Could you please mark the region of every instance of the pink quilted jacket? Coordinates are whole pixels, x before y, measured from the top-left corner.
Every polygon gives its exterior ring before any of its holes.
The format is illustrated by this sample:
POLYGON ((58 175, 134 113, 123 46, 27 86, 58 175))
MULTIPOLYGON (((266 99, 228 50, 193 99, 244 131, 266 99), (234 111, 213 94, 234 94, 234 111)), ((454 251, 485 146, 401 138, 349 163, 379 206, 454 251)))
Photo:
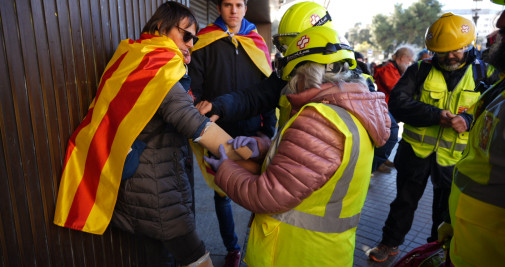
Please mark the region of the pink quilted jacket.
MULTIPOLYGON (((285 132, 279 145, 278 150, 267 169, 260 175, 250 173, 232 160, 225 160, 218 170, 215 179, 216 184, 224 190, 232 200, 250 211, 257 213, 275 213, 287 211, 295 207, 312 193, 322 187, 331 177, 341 165, 345 139, 344 135, 333 124, 312 108, 305 108, 285 132)), ((302 107, 309 102, 326 103, 340 106, 356 116, 368 132, 374 144, 378 147, 383 145, 390 135, 390 123, 384 93, 369 92, 367 87, 361 84, 340 82, 336 84, 323 84, 320 89, 316 88, 310 89, 298 94, 288 95, 294 114, 302 107)), ((268 145, 264 140, 259 140, 261 155, 265 155, 268 145)), ((373 154, 360 156, 369 156, 372 161, 373 154)))

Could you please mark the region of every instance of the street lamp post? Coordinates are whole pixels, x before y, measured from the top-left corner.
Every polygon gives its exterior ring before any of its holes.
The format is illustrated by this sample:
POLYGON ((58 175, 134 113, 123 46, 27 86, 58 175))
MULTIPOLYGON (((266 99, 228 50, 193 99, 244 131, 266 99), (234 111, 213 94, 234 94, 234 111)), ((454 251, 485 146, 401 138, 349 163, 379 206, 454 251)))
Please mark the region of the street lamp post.
POLYGON ((477 7, 478 3, 477 2, 483 1, 481 0, 473 0, 475 3, 475 8, 471 11, 475 14, 472 17, 475 24, 476 26, 477 24, 477 22, 479 17, 478 13, 481 9, 477 7))

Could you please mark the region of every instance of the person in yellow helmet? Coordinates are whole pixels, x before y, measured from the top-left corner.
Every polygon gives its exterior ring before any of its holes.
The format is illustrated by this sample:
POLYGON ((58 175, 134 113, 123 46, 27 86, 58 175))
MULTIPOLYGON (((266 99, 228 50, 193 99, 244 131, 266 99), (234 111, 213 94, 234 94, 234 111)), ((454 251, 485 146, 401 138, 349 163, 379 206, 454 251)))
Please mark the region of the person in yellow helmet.
POLYGON ((442 221, 442 215, 448 210, 448 202, 454 166, 461 157, 468 140, 468 131, 473 119, 473 113, 470 109, 476 102, 481 93, 479 83, 493 84, 498 78, 493 68, 477 58, 473 44, 476 36, 473 22, 461 16, 446 13, 431 25, 426 34, 425 42, 428 49, 436 54, 430 59, 426 59, 410 66, 392 90, 389 101, 390 112, 399 121, 404 122, 404 129, 394 162, 397 172, 397 196, 390 206, 390 211, 384 226, 381 243, 369 251, 369 258, 375 261, 386 261, 390 255, 398 254, 398 246, 402 244, 412 225, 415 211, 430 176, 433 186, 432 228, 428 243, 437 240, 437 227, 442 221))
POLYGON ((206 159, 217 171, 215 181, 235 202, 256 213, 251 226, 245 259, 248 266, 353 266, 356 229, 368 189, 373 155, 373 145, 380 146, 388 140, 390 123, 384 94, 369 92, 364 78, 349 70, 356 65, 353 52, 348 46, 340 43, 333 29, 322 27, 312 27, 299 34, 288 47, 282 66, 282 78, 289 81, 282 93, 286 104, 281 111, 280 122, 283 126, 270 147, 269 140, 252 137, 237 137, 232 141, 234 148, 249 146, 260 163, 265 159, 261 174, 253 174, 226 157, 222 146, 221 159, 206 159), (282 114, 288 114, 288 120, 282 120, 282 114))
MULTIPOLYGON (((332 20, 330 15, 324 7, 317 3, 307 1, 298 3, 290 7, 284 14, 279 24, 278 33, 273 36, 273 42, 279 52, 281 52, 284 57, 289 45, 295 37, 297 37, 300 32, 311 27, 318 26, 333 28, 332 20)), ((338 39, 343 39, 340 35, 338 39)))
MULTIPOLYGON (((449 209, 450 219, 439 227, 439 241, 444 241, 452 236, 450 246, 450 259, 454 266, 501 266, 505 261, 505 137, 505 15, 503 11, 496 24, 501 36, 501 42, 495 44, 490 48, 489 61, 501 74, 501 79, 481 96, 475 107, 475 120, 470 131, 468 144, 463 154, 463 158, 456 164, 449 202, 449 209)), ((501 0, 494 0, 493 2, 504 5, 505 1, 501 0)))

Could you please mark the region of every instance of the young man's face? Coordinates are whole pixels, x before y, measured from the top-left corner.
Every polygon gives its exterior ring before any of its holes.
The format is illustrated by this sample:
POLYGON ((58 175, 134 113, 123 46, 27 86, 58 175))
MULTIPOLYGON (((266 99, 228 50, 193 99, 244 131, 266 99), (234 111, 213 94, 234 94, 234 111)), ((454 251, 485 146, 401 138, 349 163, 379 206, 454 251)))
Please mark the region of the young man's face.
POLYGON ((221 16, 228 27, 235 33, 240 30, 241 24, 247 10, 244 0, 223 0, 220 7, 218 5, 218 11, 221 16))

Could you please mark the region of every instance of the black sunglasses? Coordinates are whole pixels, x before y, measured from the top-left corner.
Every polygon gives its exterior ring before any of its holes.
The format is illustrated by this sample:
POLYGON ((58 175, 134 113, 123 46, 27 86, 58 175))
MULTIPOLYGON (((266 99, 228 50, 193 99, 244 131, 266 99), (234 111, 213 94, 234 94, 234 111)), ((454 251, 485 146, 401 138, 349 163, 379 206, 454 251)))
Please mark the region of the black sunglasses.
POLYGON ((186 30, 181 28, 178 26, 176 26, 178 29, 183 31, 184 33, 183 37, 183 41, 186 43, 190 41, 191 40, 193 40, 193 45, 197 43, 196 42, 200 39, 198 37, 194 35, 190 32, 186 30))

